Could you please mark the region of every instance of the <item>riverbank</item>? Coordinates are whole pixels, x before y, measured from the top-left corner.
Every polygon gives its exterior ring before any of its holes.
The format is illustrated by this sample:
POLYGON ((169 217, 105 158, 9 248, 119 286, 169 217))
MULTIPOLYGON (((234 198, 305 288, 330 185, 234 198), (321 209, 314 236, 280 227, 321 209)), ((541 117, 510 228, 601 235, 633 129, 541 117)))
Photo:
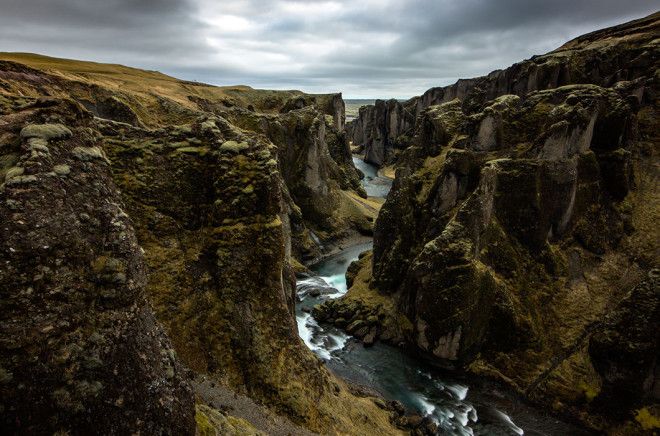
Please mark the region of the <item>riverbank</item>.
MULTIPOLYGON (((308 265, 308 274, 299 278, 296 312, 300 336, 308 347, 323 361, 328 369, 348 383, 378 395, 388 401, 397 401, 411 414, 432 419, 438 426, 439 434, 471 435, 478 434, 512 435, 531 434, 568 434, 582 436, 591 433, 524 402, 518 395, 490 380, 459 372, 449 372, 433 366, 422 358, 408 353, 403 349, 379 341, 366 348, 361 340, 334 325, 319 322, 311 312, 314 307, 326 301, 342 298, 348 291, 346 272, 353 261, 372 248, 372 238, 352 234, 327 250, 322 259, 308 265)), ((375 181, 382 182, 383 176, 378 174, 378 170, 354 156, 354 161, 364 174, 365 188, 377 190, 383 187, 370 185, 375 181)))

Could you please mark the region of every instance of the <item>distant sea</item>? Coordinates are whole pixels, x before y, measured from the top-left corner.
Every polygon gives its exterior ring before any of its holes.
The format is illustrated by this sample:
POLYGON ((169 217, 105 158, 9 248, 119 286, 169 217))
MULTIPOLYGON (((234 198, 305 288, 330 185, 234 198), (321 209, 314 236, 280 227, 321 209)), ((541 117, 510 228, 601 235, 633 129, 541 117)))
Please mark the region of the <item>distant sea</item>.
MULTIPOLYGON (((359 112, 359 108, 366 105, 371 105, 375 104, 376 99, 344 99, 345 104, 346 118, 347 122, 357 118, 359 112)), ((397 99, 402 102, 406 101, 406 99, 397 99)))
POLYGON ((366 105, 372 105, 375 103, 375 99, 345 99, 346 115, 346 122, 350 121, 356 118, 359 112, 359 108, 366 105))

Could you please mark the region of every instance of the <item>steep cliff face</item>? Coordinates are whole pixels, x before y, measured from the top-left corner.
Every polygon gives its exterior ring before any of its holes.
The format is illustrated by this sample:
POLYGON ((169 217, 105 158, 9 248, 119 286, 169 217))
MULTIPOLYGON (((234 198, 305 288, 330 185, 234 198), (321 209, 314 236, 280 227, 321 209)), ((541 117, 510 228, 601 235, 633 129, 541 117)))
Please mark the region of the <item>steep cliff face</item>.
POLYGON ((330 238, 347 231, 362 219, 370 231, 372 223, 350 206, 361 193, 346 141, 338 129, 344 121, 342 97, 207 87, 119 66, 105 66, 100 73, 85 70, 95 66, 47 58, 50 70, 45 71, 14 62, 2 62, 0 70, 0 156, 2 181, 3 259, 8 268, 0 272, 5 308, 0 353, 3 423, 19 430, 117 433, 180 434, 207 434, 238 427, 249 432, 252 428, 204 405, 194 405, 192 391, 181 377, 182 367, 232 391, 245 393, 261 404, 316 432, 345 434, 398 433, 389 421, 389 414, 368 397, 355 397, 344 384, 331 375, 298 337, 294 314, 295 256, 320 251, 306 226, 319 217, 319 235, 330 238), (116 98, 101 111, 99 99, 83 99, 92 90, 116 98), (107 68, 126 80, 122 92, 112 93, 117 84, 104 74, 107 68), (158 81, 160 94, 145 95, 144 85, 158 81), (332 212, 316 196, 348 213, 327 217, 332 212), (27 128, 18 140, 21 127, 30 123, 51 124, 27 128), (81 104, 58 99, 69 92, 81 104), (244 130, 216 113, 224 113, 244 130))
POLYGON ((635 420, 635 409, 657 414, 657 287, 648 272, 657 267, 658 215, 657 171, 658 117, 658 42, 648 38, 658 26, 658 16, 580 38, 551 54, 475 81, 469 89, 445 88, 441 98, 463 97, 419 110, 412 145, 399 155, 397 178, 376 223, 372 266, 362 264, 356 277, 363 277, 343 301, 319 309, 320 313, 349 325, 372 316, 371 328, 387 341, 404 341, 439 364, 497 378, 529 398, 581 417, 592 426, 603 429, 612 424, 609 420, 635 420), (533 70, 549 63, 561 73, 555 81, 524 80, 524 88, 510 88, 507 83, 518 83, 533 70), (560 86, 564 77, 602 83, 560 86), (606 404, 615 397, 618 410, 615 419, 606 404), (577 64, 582 75, 569 74, 577 64), (372 277, 364 277, 367 268, 373 268, 372 277))
POLYGON ((364 151, 364 161, 380 166, 393 160, 397 151, 408 146, 414 129, 415 116, 408 104, 404 104, 393 99, 388 101, 376 100, 375 105, 368 105, 360 108, 358 116, 347 128, 350 140, 364 151))
MULTIPOLYGON (((225 113, 226 117, 238 126, 264 135, 277 146, 277 157, 279 168, 292 200, 295 204, 294 210, 298 209, 305 228, 311 229, 324 240, 335 239, 352 228, 362 231, 369 231, 371 226, 364 213, 355 207, 355 195, 366 197, 356 170, 353 164, 350 149, 343 133, 335 128, 332 119, 311 106, 276 115, 260 114, 237 110, 225 113)), ((294 237, 294 244, 302 248, 301 259, 310 257, 313 253, 302 249, 306 247, 315 247, 313 243, 294 237)), ((292 215, 291 222, 297 224, 300 219, 292 215)), ((293 231, 294 236, 300 232, 293 231)))
POLYGON ((292 204, 278 164, 279 148, 261 135, 236 127, 224 118, 206 114, 193 123, 149 131, 107 121, 98 121, 106 138, 105 149, 112 164, 115 179, 127 204, 127 212, 133 219, 150 271, 146 288, 157 314, 185 365, 259 401, 314 431, 360 432, 389 428, 386 412, 379 410, 371 400, 354 398, 319 362, 298 337, 294 314, 295 277, 293 273, 289 232, 292 204), (349 404, 356 401, 361 404, 361 422, 355 423, 357 411, 350 410, 349 404))
POLYGON ((129 215, 135 220, 137 232, 151 271, 147 288, 155 307, 184 363, 199 372, 216 374, 231 385, 274 403, 288 413, 304 419, 318 418, 309 403, 324 393, 327 381, 318 369, 315 358, 300 344, 292 314, 294 279, 287 262, 281 212, 283 184, 278 173, 275 146, 239 130, 220 117, 206 117, 193 124, 163 129, 155 134, 108 123, 103 132, 116 138, 107 141, 107 153, 113 164, 116 180, 126 200, 129 215), (305 385, 295 375, 305 373, 305 385))
POLYGON ((416 119, 426 108, 459 99, 467 112, 477 110, 487 102, 503 95, 523 96, 532 91, 551 89, 571 84, 593 84, 609 88, 619 81, 631 81, 648 74, 650 68, 654 61, 653 56, 656 36, 659 30, 658 13, 649 17, 582 36, 571 41, 554 51, 516 64, 506 69, 494 71, 486 76, 470 79, 461 79, 451 86, 431 88, 421 96, 413 98, 406 102, 391 101, 361 108, 358 118, 349 125, 348 130, 351 134, 349 138, 354 144, 364 146, 366 158, 377 166, 391 160, 397 148, 404 148, 411 144, 416 119))
POLYGON ((361 207, 359 198, 366 196, 358 179, 344 131, 345 107, 341 94, 307 94, 297 91, 279 91, 257 90, 247 87, 221 87, 181 81, 163 74, 116 65, 106 65, 26 54, 0 53, 0 84, 5 92, 37 97, 44 96, 57 96, 75 99, 98 118, 129 124, 135 127, 152 129, 164 126, 190 124, 204 113, 225 117, 242 128, 263 134, 278 146, 277 160, 287 185, 284 195, 290 214, 287 224, 291 224, 291 237, 296 260, 316 259, 321 253, 321 246, 316 239, 327 245, 350 232, 372 233, 373 215, 361 207))
POLYGON ((91 116, 74 102, 0 97, 2 112, 0 127, 0 177, 1 257, 0 282, 0 406, 3 432, 22 434, 89 434, 100 430, 110 435, 140 432, 147 434, 195 434, 193 393, 173 350, 145 298, 147 279, 143 254, 119 193, 112 180, 111 171, 95 131, 91 129, 91 116))

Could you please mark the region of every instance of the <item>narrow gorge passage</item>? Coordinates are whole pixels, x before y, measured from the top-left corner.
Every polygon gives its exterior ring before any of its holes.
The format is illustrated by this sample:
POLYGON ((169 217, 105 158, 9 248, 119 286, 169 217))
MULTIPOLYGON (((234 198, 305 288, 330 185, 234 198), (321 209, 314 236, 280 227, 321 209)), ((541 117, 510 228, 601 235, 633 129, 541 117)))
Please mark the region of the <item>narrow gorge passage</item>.
MULTIPOLYGON (((379 342, 368 348, 363 346, 361 342, 336 327, 317 322, 311 313, 314 306, 329 299, 339 298, 347 292, 345 274, 350 264, 358 258, 360 254, 372 248, 372 241, 348 247, 310 267, 316 276, 299 277, 297 286, 298 302, 296 308, 296 315, 299 333, 306 345, 336 374, 348 381, 375 390, 387 400, 395 400, 403 404, 407 411, 435 421, 441 434, 464 435, 486 434, 493 435, 523 435, 525 431, 508 414, 492 405, 508 403, 509 399, 492 397, 484 386, 484 392, 477 391, 464 380, 458 380, 440 372, 424 362, 407 356, 401 349, 379 342)), ((386 197, 393 180, 379 176, 377 168, 354 155, 354 165, 364 174, 363 185, 370 197, 386 197)), ((519 404, 512 406, 522 412, 521 419, 537 430, 557 432, 568 431, 577 435, 570 426, 536 414, 534 410, 521 410, 519 404)), ((540 434, 533 431, 528 434, 540 434)))

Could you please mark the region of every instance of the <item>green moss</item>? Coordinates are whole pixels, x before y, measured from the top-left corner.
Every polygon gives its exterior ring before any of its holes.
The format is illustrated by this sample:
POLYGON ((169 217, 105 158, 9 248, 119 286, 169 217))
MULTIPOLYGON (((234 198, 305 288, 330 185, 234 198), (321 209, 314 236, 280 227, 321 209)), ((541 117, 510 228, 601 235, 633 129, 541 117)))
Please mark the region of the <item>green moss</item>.
POLYGON ((72 136, 72 132, 65 126, 61 124, 40 124, 42 125, 33 124, 27 126, 21 130, 20 136, 24 139, 35 138, 41 138, 47 140, 56 140, 68 138, 72 136))
POLYGON ((100 160, 109 163, 109 162, 103 151, 99 148, 94 146, 95 147, 76 147, 72 150, 72 154, 77 158, 82 161, 89 162, 87 161, 100 160))
POLYGON ((22 176, 24 173, 24 168, 20 167, 12 167, 5 172, 5 180, 9 180, 16 177, 22 176))
POLYGON ((69 165, 63 164, 59 165, 57 165, 53 167, 53 171, 58 175, 62 176, 67 175, 69 174, 71 170, 69 165))
POLYGON ((209 151, 208 147, 182 147, 176 149, 176 152, 180 153, 191 154, 196 154, 202 156, 206 155, 209 151))
POLYGON ((195 418, 197 426, 197 434, 200 436, 216 436, 216 429, 212 426, 210 421, 208 417, 201 408, 200 406, 196 406, 196 411, 195 418))
POLYGON ((196 404, 195 420, 197 425, 197 436, 265 436, 265 434, 257 429, 250 423, 244 419, 229 415, 221 412, 208 406, 201 404, 196 404))
POLYGON ((207 121, 202 122, 200 126, 202 131, 205 132, 219 133, 219 131, 214 121, 212 120, 205 120, 207 121))
POLYGON ((601 389, 597 386, 593 386, 588 384, 584 382, 580 382, 578 386, 580 390, 584 393, 584 396, 588 403, 589 402, 590 402, 599 395, 601 389))
POLYGON ((648 408, 645 407, 637 411, 635 419, 641 426, 645 430, 654 430, 660 428, 660 418, 650 412, 648 408))
POLYGON ((7 178, 5 183, 8 185, 15 185, 28 184, 36 182, 38 180, 36 176, 34 175, 22 175, 18 176, 14 176, 10 178, 7 178))
POLYGON ((228 151, 237 154, 244 150, 248 149, 249 147, 248 143, 246 142, 229 141, 225 141, 221 146, 220 149, 223 151, 228 151))
POLYGON ((175 125, 174 130, 176 133, 189 135, 192 134, 192 129, 190 125, 179 125, 181 126, 176 126, 175 125))
POLYGON ((185 141, 182 141, 178 142, 173 142, 168 144, 167 146, 171 148, 175 148, 176 149, 190 146, 189 142, 185 141))

